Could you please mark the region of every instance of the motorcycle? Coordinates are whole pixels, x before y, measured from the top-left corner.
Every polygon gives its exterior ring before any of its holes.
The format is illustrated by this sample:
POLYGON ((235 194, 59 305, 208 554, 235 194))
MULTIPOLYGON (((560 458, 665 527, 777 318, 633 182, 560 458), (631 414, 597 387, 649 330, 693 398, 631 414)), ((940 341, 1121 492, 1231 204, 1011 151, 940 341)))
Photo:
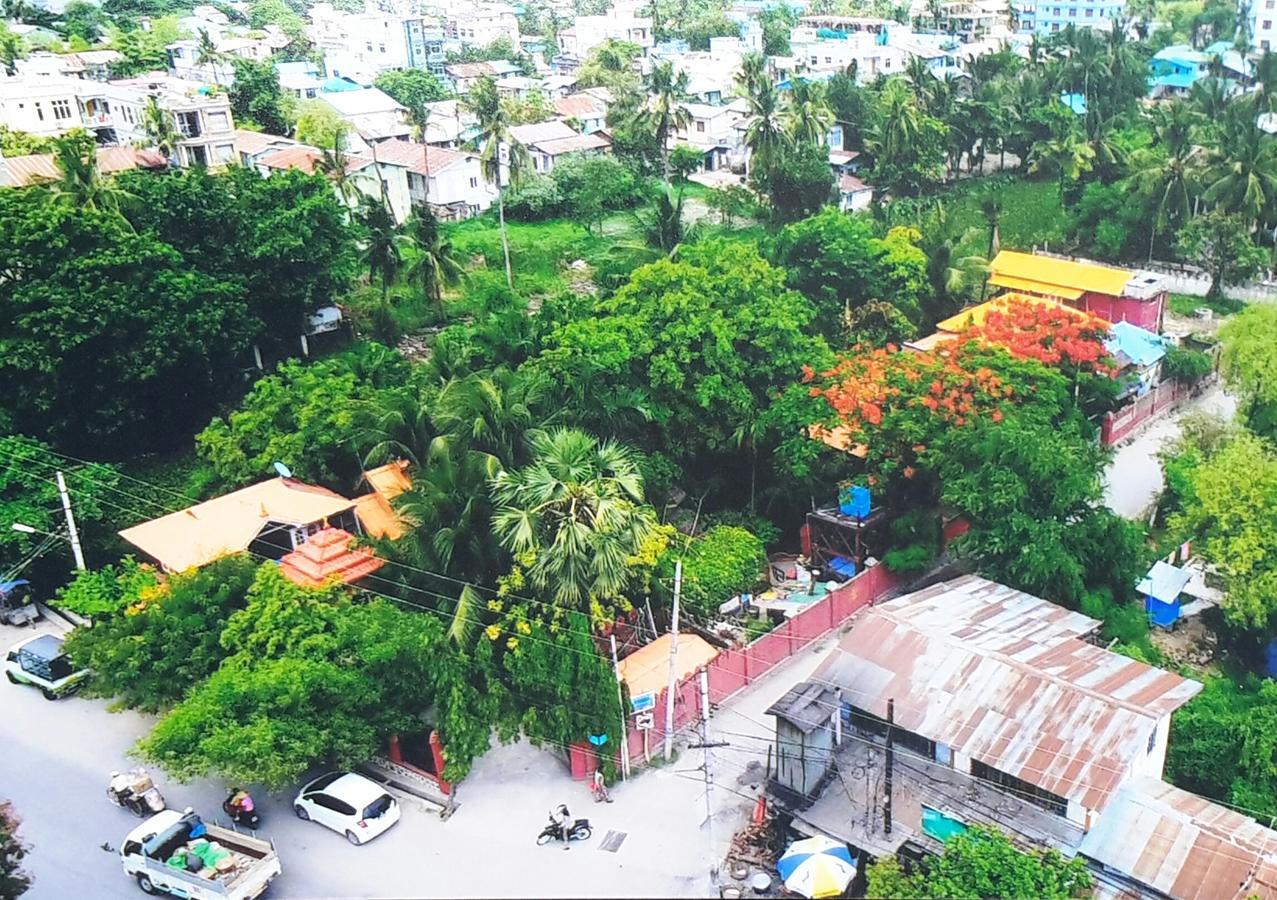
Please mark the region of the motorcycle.
POLYGON ((123 773, 113 771, 107 790, 108 800, 117 806, 128 809, 140 818, 156 814, 166 809, 165 800, 145 769, 139 767, 123 773))
MULTIPOLYGON (((568 834, 569 841, 587 841, 592 835, 592 827, 587 819, 576 819, 570 828, 568 834)), ((537 838, 537 846, 543 846, 549 843, 562 840, 562 835, 559 823, 552 818, 537 838)))
POLYGON ((232 790, 222 805, 223 811, 234 823, 254 830, 258 829, 261 819, 260 815, 255 809, 254 801, 249 793, 236 788, 232 790))

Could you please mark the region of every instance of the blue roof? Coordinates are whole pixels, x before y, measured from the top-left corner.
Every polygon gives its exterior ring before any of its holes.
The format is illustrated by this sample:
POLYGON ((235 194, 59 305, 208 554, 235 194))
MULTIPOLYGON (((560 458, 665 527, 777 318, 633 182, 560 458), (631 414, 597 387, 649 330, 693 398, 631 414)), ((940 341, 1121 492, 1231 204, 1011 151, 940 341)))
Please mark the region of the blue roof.
POLYGON ((1085 115, 1087 112, 1087 105, 1085 97, 1081 94, 1067 93, 1062 93, 1059 98, 1061 103, 1077 115, 1085 115))
POLYGON ((324 81, 321 87, 321 91, 325 93, 334 93, 361 90, 360 86, 345 78, 333 77, 324 81))
POLYGON ((1178 72, 1167 73, 1150 79, 1150 87, 1164 87, 1180 89, 1189 89, 1199 78, 1198 73, 1178 72))
POLYGON ((1154 364, 1166 355, 1166 345, 1158 335, 1127 322, 1119 322, 1112 325, 1111 335, 1105 342, 1106 351, 1114 355, 1121 354, 1130 359, 1133 364, 1142 368, 1154 364))

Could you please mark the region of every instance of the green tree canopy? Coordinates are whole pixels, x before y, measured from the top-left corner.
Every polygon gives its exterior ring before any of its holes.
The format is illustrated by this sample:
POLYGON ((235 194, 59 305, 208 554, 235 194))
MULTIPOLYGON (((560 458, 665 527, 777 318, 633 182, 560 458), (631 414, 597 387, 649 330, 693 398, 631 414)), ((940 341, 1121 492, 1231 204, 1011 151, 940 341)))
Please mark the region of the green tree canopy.
POLYGON ((793 380, 803 365, 822 358, 827 351, 824 341, 807 333, 815 313, 810 302, 785 286, 783 271, 770 265, 748 244, 711 241, 684 247, 677 261, 663 260, 638 269, 612 297, 598 303, 596 316, 571 321, 546 338, 548 349, 537 362, 563 390, 572 413, 604 430, 640 411, 651 423, 624 430, 683 459, 733 446, 739 430, 755 421, 781 387, 793 380))
POLYGON ((288 114, 286 97, 279 83, 278 74, 272 60, 254 60, 237 57, 232 60, 236 76, 229 92, 233 116, 239 124, 255 124, 268 134, 289 135, 291 118, 288 114))
MULTIPOLYGON (((88 689, 101 696, 118 697, 123 705, 154 712, 177 702, 218 668, 226 654, 219 639, 229 617, 244 605, 257 568, 255 561, 242 554, 223 558, 203 568, 173 575, 162 583, 129 566, 116 580, 122 606, 110 614, 98 614, 91 628, 76 629, 67 641, 67 651, 77 664, 92 671, 88 689)), ((78 602, 93 576, 82 576, 86 583, 67 590, 63 596, 78 602)))
POLYGON ((17 834, 21 821, 10 802, 0 800, 0 896, 8 900, 16 900, 24 894, 32 883, 32 879, 23 868, 23 862, 29 851, 28 847, 17 834))
POLYGON ((1080 856, 1066 861, 1056 850, 1028 854, 1021 852, 1000 831, 977 825, 946 840, 942 855, 927 858, 916 871, 905 873, 895 858, 882 859, 869 867, 866 896, 875 900, 891 898, 930 898, 950 900, 979 900, 995 897, 1011 900, 1069 900, 1086 896, 1091 882, 1085 861, 1080 856))
POLYGON ((1241 398, 1249 427, 1265 437, 1277 438, 1277 355, 1272 351, 1277 341, 1277 308, 1266 304, 1256 304, 1244 310, 1221 327, 1220 336, 1223 347, 1220 363, 1221 372, 1230 389, 1241 398))
POLYGON ((421 110, 426 104, 448 98, 448 91, 435 75, 420 69, 403 69, 383 72, 377 76, 374 86, 383 91, 409 110, 421 110))
POLYGON ((1249 228, 1240 216, 1225 214, 1217 209, 1188 221, 1176 235, 1176 248, 1182 257, 1206 270, 1212 279, 1207 297, 1221 298, 1225 286, 1240 284, 1254 277, 1267 260, 1267 253, 1253 242, 1249 228))
POLYGON ((927 257, 916 244, 917 233, 895 227, 884 239, 876 236, 869 220, 829 208, 812 217, 784 227, 774 240, 772 255, 774 262, 785 270, 788 285, 813 301, 818 312, 817 326, 832 341, 844 335, 847 315, 875 299, 888 302, 915 324, 922 320, 922 305, 928 290, 927 257))
POLYGON ((658 574, 661 586, 672 586, 676 560, 681 558, 683 562, 681 602, 698 617, 715 616, 722 604, 738 593, 752 589, 765 578, 766 555, 764 542, 747 529, 739 526, 717 525, 686 544, 682 539, 676 539, 660 558, 658 574))

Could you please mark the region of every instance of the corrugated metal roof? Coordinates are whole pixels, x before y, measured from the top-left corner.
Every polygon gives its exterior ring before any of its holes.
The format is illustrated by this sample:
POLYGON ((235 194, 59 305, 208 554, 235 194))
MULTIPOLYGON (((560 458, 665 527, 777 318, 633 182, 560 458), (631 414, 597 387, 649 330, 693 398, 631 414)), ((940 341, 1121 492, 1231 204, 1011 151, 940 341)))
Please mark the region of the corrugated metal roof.
POLYGON ((1057 292, 1058 288, 1120 296, 1134 273, 1128 270, 1025 253, 1003 250, 991 261, 990 270, 993 277, 1007 276, 1042 285, 1040 292, 1061 296, 1068 296, 1057 292))
MULTIPOLYGON (((629 689, 632 698, 649 692, 658 693, 666 688, 668 683, 671 635, 665 634, 620 661, 618 668, 629 689)), ((678 651, 676 661, 676 678, 681 679, 705 665, 719 654, 718 650, 697 635, 681 631, 678 636, 678 651)))
MULTIPOLYGON (((297 169, 307 174, 315 174, 322 156, 321 150, 304 145, 296 145, 279 150, 261 158, 257 163, 267 168, 281 170, 297 169)), ((350 174, 372 165, 372 160, 358 156, 347 156, 346 171, 350 174)))
MULTIPOLYGON (((62 176, 51 153, 3 158, 0 162, 0 183, 14 187, 21 187, 57 179, 62 176)), ((158 151, 123 146, 101 147, 96 150, 97 168, 101 174, 112 174, 135 168, 166 168, 169 161, 158 151)))
POLYGON ((990 312, 1005 312, 1012 301, 1031 303, 1064 311, 1068 315, 1074 315, 1083 319, 1089 318, 1086 314, 1073 309, 1053 300, 1016 293, 1007 293, 964 310, 936 324, 937 331, 958 334, 969 328, 983 326, 990 312))
POLYGON ((1106 809, 1098 824, 1084 837, 1078 852, 1112 869, 1116 869, 1149 888, 1180 900, 1232 900, 1250 896, 1277 897, 1277 834, 1248 817, 1156 779, 1141 776, 1127 781, 1106 809))
POLYGON ((877 606, 865 613, 810 679, 844 691, 843 700, 884 717, 888 698, 894 699, 897 725, 944 744, 992 767, 1094 810, 1102 809, 1134 759, 1142 757, 1159 720, 1189 700, 1202 685, 1082 641, 1100 622, 1025 593, 969 575, 877 606))
POLYGON ((464 160, 468 155, 454 150, 403 140, 388 140, 374 145, 377 163, 404 167, 419 175, 435 175, 464 160), (428 171, 426 165, 427 159, 429 166, 428 171))
POLYGON ((555 156, 567 153, 587 151, 610 147, 610 142, 600 131, 589 134, 575 134, 558 139, 546 140, 535 142, 536 149, 550 156, 555 156))

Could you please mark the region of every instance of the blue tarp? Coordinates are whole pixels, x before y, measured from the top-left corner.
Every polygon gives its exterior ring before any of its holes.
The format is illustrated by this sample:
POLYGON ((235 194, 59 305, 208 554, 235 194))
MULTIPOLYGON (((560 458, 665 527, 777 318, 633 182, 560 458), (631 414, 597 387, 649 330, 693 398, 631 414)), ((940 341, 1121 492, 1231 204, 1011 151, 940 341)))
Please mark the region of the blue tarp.
POLYGON ((360 86, 345 78, 333 77, 324 81, 321 87, 321 91, 325 93, 333 93, 360 90, 360 86))
POLYGON ((817 32, 817 37, 821 39, 842 40, 847 40, 847 34, 825 27, 820 27, 817 32))
POLYGON ((943 842, 952 837, 967 831, 967 826, 959 820, 950 817, 936 810, 924 805, 922 809, 922 828, 924 833, 943 842))
POLYGON ((1166 347, 1164 342, 1158 335, 1127 322, 1113 323, 1110 336, 1105 342, 1105 348, 1111 354, 1116 355, 1120 353, 1141 369, 1154 364, 1166 356, 1166 347))
POLYGON ((1178 620, 1180 613, 1180 604, 1178 599, 1168 603, 1156 599, 1150 596, 1145 596, 1145 610, 1149 618, 1150 624, 1164 628, 1169 628, 1178 620))
POLYGON ((1062 93, 1059 98, 1061 103, 1077 115, 1086 115, 1087 111, 1087 105, 1085 97, 1081 94, 1067 93, 1062 93))

